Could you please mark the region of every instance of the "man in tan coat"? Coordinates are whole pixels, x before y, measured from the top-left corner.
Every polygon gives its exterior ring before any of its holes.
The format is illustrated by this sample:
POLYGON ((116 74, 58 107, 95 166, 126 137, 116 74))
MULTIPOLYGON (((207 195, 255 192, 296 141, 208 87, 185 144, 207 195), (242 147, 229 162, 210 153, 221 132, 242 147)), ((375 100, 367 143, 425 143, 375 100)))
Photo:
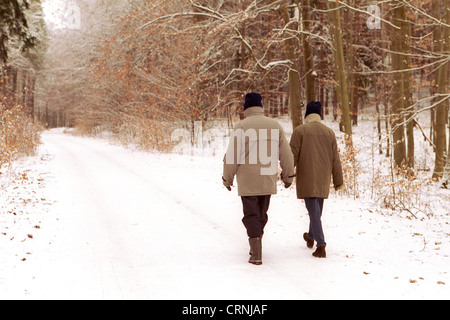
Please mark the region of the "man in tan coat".
POLYGON ((331 180, 332 176, 335 189, 339 189, 343 184, 342 168, 339 156, 335 134, 331 129, 321 123, 322 106, 320 102, 313 102, 308 103, 305 118, 305 124, 298 126, 293 132, 290 143, 296 168, 296 179, 297 195, 298 199, 304 199, 310 218, 310 223, 309 232, 303 235, 308 247, 312 248, 315 240, 317 243, 317 249, 312 256, 326 258, 326 253, 325 249, 326 244, 323 232, 321 220, 324 199, 328 199, 331 180))
POLYGON ((275 120, 265 117, 260 94, 251 92, 247 94, 245 98, 244 111, 245 119, 238 124, 234 129, 224 160, 223 176, 222 178, 224 186, 230 191, 236 174, 238 189, 238 194, 242 199, 244 215, 242 221, 248 233, 250 248, 250 263, 258 265, 262 264, 262 237, 268 218, 267 214, 271 195, 277 193, 277 175, 279 161, 282 169, 281 178, 287 188, 291 185, 294 175, 294 159, 290 148, 281 125, 275 120))

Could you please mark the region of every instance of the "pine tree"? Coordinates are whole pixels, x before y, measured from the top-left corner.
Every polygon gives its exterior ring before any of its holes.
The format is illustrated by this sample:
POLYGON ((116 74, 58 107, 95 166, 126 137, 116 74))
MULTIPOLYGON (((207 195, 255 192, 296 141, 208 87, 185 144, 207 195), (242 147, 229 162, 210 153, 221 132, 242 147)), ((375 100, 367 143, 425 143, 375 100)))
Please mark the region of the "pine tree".
POLYGON ((28 31, 28 22, 26 18, 25 12, 29 7, 29 3, 25 0, 2 0, 0 3, 0 62, 4 64, 8 61, 8 52, 11 45, 10 43, 12 39, 16 39, 20 42, 21 51, 25 51, 33 47, 36 42, 36 38, 28 31))

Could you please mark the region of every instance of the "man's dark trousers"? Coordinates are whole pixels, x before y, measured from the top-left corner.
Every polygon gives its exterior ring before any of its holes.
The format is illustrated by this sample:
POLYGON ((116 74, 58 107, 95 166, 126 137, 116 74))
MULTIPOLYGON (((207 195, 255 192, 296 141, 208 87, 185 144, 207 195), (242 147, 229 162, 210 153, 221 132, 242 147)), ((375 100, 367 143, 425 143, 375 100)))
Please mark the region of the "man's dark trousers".
POLYGON ((308 235, 309 240, 316 241, 318 247, 325 247, 326 245, 322 225, 321 219, 323 207, 324 199, 322 198, 305 198, 305 204, 309 214, 310 218, 310 225, 308 235))
POLYGON ((269 207, 271 195, 264 195, 260 196, 243 196, 241 197, 243 205, 244 217, 242 221, 247 230, 248 238, 254 238, 262 236, 265 226, 268 220, 267 212, 269 207))

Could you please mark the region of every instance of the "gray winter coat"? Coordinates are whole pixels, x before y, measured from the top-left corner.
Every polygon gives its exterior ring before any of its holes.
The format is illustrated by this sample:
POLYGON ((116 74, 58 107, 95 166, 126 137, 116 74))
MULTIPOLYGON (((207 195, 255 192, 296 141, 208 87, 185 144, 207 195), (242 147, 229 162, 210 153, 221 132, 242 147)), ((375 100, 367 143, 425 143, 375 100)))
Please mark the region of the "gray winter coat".
POLYGON ((250 107, 244 111, 245 119, 238 124, 234 129, 224 160, 223 175, 223 184, 228 187, 233 185, 234 176, 236 175, 238 187, 238 196, 245 196, 277 194, 277 188, 276 184, 278 169, 278 161, 282 169, 281 178, 284 183, 292 183, 294 174, 294 159, 290 148, 281 125, 276 121, 270 118, 264 116, 263 108, 259 107, 250 107))

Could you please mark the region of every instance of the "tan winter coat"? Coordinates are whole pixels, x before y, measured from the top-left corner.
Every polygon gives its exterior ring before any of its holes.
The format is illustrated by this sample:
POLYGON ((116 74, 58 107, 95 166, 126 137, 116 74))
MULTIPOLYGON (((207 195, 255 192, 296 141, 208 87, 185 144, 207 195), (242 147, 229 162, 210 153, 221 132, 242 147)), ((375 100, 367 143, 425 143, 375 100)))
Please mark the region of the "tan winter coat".
POLYGON ((245 119, 235 126, 233 134, 230 138, 230 143, 224 158, 223 177, 223 184, 228 187, 233 185, 234 176, 236 175, 238 187, 238 196, 250 196, 276 194, 277 190, 276 181, 277 181, 278 163, 280 163, 282 170, 281 178, 284 183, 292 183, 294 174, 294 162, 292 153, 281 125, 276 121, 264 116, 263 108, 259 107, 250 107, 244 111, 245 119))
POLYGON ((314 113, 307 116, 305 120, 305 124, 298 126, 294 131, 291 138, 290 144, 294 157, 294 161, 296 168, 296 176, 297 198, 302 199, 311 197, 328 198, 332 175, 334 187, 337 188, 343 185, 343 180, 342 169, 337 146, 336 138, 334 132, 322 123, 320 115, 314 113))

